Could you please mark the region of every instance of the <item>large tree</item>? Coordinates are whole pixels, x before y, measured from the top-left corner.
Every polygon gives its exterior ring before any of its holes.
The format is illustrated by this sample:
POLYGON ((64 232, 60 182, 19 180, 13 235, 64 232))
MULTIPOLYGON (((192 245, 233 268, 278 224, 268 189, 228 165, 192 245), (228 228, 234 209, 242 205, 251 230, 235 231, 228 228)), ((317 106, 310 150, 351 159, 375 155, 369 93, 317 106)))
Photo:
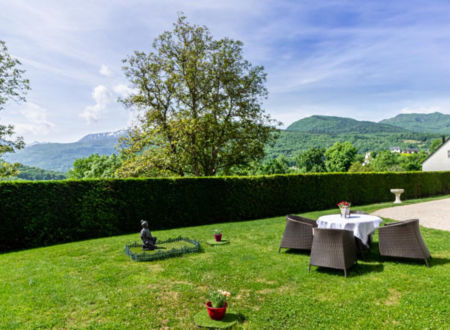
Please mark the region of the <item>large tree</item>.
POLYGON ((116 154, 108 155, 91 154, 89 157, 76 159, 73 164, 73 168, 68 171, 69 178, 74 179, 102 178, 112 178, 116 177, 115 171, 121 166, 122 160, 116 154))
POLYGON ((318 148, 314 147, 304 152, 299 154, 296 160, 297 162, 297 166, 300 172, 326 172, 325 163, 325 148, 318 148))
POLYGON ((438 149, 442 144, 442 139, 435 139, 431 142, 430 149, 430 153, 432 153, 438 149))
POLYGON ((345 142, 341 143, 337 142, 325 151, 325 165, 328 172, 347 172, 354 160, 357 153, 357 149, 349 142, 345 142))
MULTIPOLYGON (((5 104, 9 101, 17 101, 15 102, 25 101, 25 94, 28 89, 29 91, 29 81, 23 78, 24 70, 20 69, 21 64, 19 60, 14 58, 10 55, 6 46, 5 42, 0 40, 0 110, 2 110, 5 104)), ((10 152, 14 152, 15 149, 23 148, 24 144, 23 139, 19 137, 12 141, 11 138, 14 134, 14 127, 11 125, 2 125, 0 124, 0 178, 10 176, 18 173, 17 168, 18 164, 13 165, 5 162, 1 159, 1 157, 5 153, 10 152)))
POLYGON ((174 25, 174 29, 163 33, 153 41, 154 51, 148 53, 136 52, 124 60, 124 71, 134 90, 133 94, 122 100, 124 104, 140 111, 139 124, 132 129, 124 142, 128 146, 123 150, 127 159, 119 172, 122 176, 159 175, 179 175, 210 176, 219 173, 229 174, 234 168, 244 167, 253 161, 261 160, 265 153, 265 144, 273 141, 275 137, 274 121, 263 111, 262 102, 267 95, 265 84, 266 76, 262 66, 254 66, 243 58, 242 42, 225 38, 215 41, 206 27, 189 24, 185 17, 180 17, 174 25))

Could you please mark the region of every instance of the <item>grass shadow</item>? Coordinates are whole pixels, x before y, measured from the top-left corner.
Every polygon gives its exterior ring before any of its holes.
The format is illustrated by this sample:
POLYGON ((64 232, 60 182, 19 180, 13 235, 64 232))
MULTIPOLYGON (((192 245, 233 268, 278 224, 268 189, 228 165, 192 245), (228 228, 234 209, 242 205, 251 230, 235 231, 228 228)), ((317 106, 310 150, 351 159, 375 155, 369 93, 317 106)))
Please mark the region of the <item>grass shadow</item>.
MULTIPOLYGON (((383 262, 388 262, 405 265, 422 265, 426 267, 425 261, 422 259, 414 259, 398 257, 382 256, 384 257, 379 257, 381 258, 383 262)), ((446 265, 446 264, 450 263, 450 259, 448 258, 437 258, 431 257, 433 258, 429 259, 430 268, 438 266, 446 265)))
POLYGON ((443 258, 433 257, 429 260, 431 268, 432 267, 435 266, 440 266, 445 265, 449 263, 450 263, 450 258, 443 258))
POLYGON ((371 245, 370 250, 368 250, 364 251, 361 261, 366 262, 375 262, 379 263, 383 262, 383 259, 379 253, 379 246, 378 242, 372 242, 371 245))
MULTIPOLYGON (((380 263, 375 265, 368 264, 364 264, 357 262, 359 263, 354 265, 347 270, 347 277, 351 277, 362 276, 366 274, 373 273, 381 273, 384 269, 384 265, 380 263)), ((328 268, 322 267, 316 267, 316 272, 337 276, 344 276, 344 271, 339 269, 328 268)))
MULTIPOLYGON (((309 256, 311 251, 310 250, 296 249, 288 249, 284 251, 285 254, 303 255, 305 255, 309 256)), ((283 250, 281 250, 280 253, 281 254, 283 253, 283 250)))

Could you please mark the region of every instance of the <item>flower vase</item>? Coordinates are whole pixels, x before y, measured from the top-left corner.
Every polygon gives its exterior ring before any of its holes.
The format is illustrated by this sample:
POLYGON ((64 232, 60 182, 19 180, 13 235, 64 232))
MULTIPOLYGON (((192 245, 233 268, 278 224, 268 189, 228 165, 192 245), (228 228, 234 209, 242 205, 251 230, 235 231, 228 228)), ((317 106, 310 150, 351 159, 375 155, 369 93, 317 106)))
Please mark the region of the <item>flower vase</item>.
POLYGON ((340 209, 341 217, 345 218, 349 218, 350 216, 350 207, 341 207, 340 209))
POLYGON ((217 308, 213 308, 211 303, 209 300, 206 304, 206 307, 209 315, 211 319, 216 320, 221 320, 225 317, 226 311, 228 305, 226 302, 223 307, 217 308))
POLYGON ((214 234, 215 240, 218 242, 220 242, 222 238, 222 234, 214 234))

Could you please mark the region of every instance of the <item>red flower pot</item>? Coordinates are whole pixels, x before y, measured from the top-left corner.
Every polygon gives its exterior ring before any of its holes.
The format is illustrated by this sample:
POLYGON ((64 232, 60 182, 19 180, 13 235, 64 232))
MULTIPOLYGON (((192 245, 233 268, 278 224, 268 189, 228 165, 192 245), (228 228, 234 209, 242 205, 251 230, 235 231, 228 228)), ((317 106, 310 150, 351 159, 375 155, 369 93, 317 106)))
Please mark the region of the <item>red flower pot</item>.
POLYGON ((206 307, 209 315, 211 319, 217 320, 221 320, 225 317, 226 311, 228 305, 226 302, 225 305, 223 307, 217 308, 213 308, 211 303, 209 300, 206 304, 206 307))
POLYGON ((222 234, 214 234, 215 239, 217 242, 221 241, 222 237, 222 234))

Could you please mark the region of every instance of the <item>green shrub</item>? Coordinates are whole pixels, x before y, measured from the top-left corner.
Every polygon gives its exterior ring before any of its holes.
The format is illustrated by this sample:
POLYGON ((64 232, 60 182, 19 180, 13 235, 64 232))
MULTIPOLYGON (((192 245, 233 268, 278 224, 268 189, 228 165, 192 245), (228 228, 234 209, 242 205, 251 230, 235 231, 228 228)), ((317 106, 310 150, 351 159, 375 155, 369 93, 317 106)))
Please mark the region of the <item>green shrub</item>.
POLYGON ((83 180, 23 182, 0 182, 0 251, 33 247, 140 231, 139 219, 147 219, 152 230, 253 219, 331 208, 342 200, 352 201, 352 206, 392 200, 391 188, 405 188, 404 198, 408 199, 450 193, 450 172, 408 172, 404 173, 350 173, 298 174, 252 177, 172 178, 131 179, 119 180, 83 180))

